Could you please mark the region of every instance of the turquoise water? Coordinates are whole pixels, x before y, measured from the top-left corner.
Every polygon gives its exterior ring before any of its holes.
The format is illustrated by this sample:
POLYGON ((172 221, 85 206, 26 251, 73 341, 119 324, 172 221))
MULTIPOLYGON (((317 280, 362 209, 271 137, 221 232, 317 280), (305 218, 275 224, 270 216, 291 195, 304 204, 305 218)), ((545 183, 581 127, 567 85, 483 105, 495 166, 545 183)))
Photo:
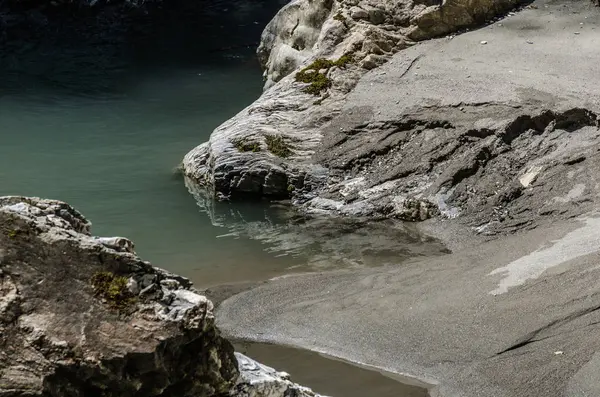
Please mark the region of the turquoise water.
POLYGON ((289 219, 265 202, 208 205, 211 211, 201 208, 188 192, 181 177, 173 172, 187 151, 207 140, 213 129, 256 99, 262 91, 261 71, 254 54, 263 27, 285 1, 281 0, 248 1, 244 0, 186 2, 171 0, 169 10, 161 9, 125 26, 92 19, 58 24, 49 30, 0 47, 0 172, 0 195, 29 195, 64 200, 74 206, 93 222, 93 234, 126 236, 134 241, 138 255, 158 266, 191 278, 199 287, 264 279, 293 272, 397 263, 415 256, 440 254, 444 248, 398 223, 366 226, 350 221, 289 219))
MULTIPOLYGON (((257 98, 262 90, 261 70, 254 55, 261 29, 280 6, 280 2, 217 1, 203 6, 197 16, 162 15, 150 19, 147 31, 112 36, 105 40, 95 39, 100 45, 74 41, 69 31, 52 37, 40 37, 0 52, 0 162, 0 194, 41 196, 67 201, 92 220, 94 234, 127 236, 133 240, 140 255, 158 265, 194 278, 201 286, 274 275, 299 261, 291 257, 281 257, 265 251, 262 242, 234 237, 217 237, 230 231, 212 225, 208 216, 201 212, 180 178, 173 171, 187 151, 206 140, 214 128, 257 98), (260 264, 259 270, 251 270, 253 264, 260 264)), ((245 206, 245 213, 263 215, 265 204, 245 206)))
MULTIPOLYGON (((152 75, 121 95, 112 97, 59 95, 52 91, 41 90, 23 95, 7 95, 0 98, 0 130, 2 134, 0 149, 0 194, 30 195, 53 198, 69 202, 92 220, 94 234, 127 236, 133 240, 140 255, 156 264, 194 277, 194 269, 208 269, 209 284, 235 280, 235 275, 229 275, 232 266, 239 268, 240 255, 252 258, 260 263, 270 262, 274 273, 278 267, 289 267, 289 257, 272 262, 273 255, 264 252, 262 243, 246 239, 215 238, 228 231, 210 224, 207 216, 201 213, 179 177, 172 172, 187 150, 207 139, 212 129, 256 98, 261 89, 260 71, 255 67, 235 66, 225 69, 171 69, 168 75, 152 75)), ((259 204, 255 210, 261 212, 259 204)))

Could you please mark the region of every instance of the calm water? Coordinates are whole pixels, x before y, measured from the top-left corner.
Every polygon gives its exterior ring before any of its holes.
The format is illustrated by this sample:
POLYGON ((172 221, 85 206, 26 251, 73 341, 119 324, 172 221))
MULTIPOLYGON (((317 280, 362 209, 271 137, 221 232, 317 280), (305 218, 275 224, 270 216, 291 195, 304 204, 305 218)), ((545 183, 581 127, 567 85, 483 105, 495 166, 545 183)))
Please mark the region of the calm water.
POLYGON ((173 171, 187 151, 206 140, 214 128, 260 96, 262 85, 261 72, 254 54, 263 27, 286 0, 249 1, 245 0, 183 2, 171 0, 169 10, 159 10, 123 26, 100 19, 83 19, 29 32, 30 38, 6 42, 0 50, 0 195, 32 195, 68 201, 92 220, 94 234, 127 236, 134 241, 139 255, 155 264, 191 278, 199 287, 264 279, 290 272, 397 262, 419 255, 440 254, 444 248, 397 224, 365 227, 351 222, 310 221, 286 218, 266 203, 225 204, 199 206, 173 171))
POLYGON ((313 352, 288 347, 266 344, 237 342, 236 350, 266 365, 288 373, 292 375, 292 381, 311 388, 315 391, 331 397, 428 397, 426 388, 399 383, 407 380, 395 374, 364 369, 346 362, 330 358, 313 352))
MULTIPOLYGON (((161 15, 151 18, 149 32, 117 32, 107 39, 96 33, 88 42, 74 41, 69 30, 48 38, 37 37, 2 53, 0 91, 0 194, 34 195, 67 201, 84 213, 94 224, 93 233, 101 235, 122 235, 133 239, 140 255, 163 267, 192 276, 199 284, 212 284, 250 277, 252 264, 260 264, 269 275, 298 262, 292 257, 278 258, 265 251, 262 243, 248 239, 216 238, 229 231, 213 225, 197 205, 173 170, 187 151, 206 140, 214 128, 260 96, 262 85, 261 72, 253 54, 262 29, 282 2, 213 1, 205 3, 201 13, 181 20, 181 15, 161 15), (199 278, 198 268, 204 271, 199 278)), ((261 214, 264 207, 259 205, 246 211, 261 214)))

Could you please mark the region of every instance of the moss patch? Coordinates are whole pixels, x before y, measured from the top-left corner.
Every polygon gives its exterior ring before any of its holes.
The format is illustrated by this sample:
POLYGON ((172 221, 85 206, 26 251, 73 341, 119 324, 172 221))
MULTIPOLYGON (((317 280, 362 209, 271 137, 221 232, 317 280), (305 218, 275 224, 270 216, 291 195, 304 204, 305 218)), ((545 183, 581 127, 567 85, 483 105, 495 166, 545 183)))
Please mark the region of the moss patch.
POLYGON ((334 62, 334 65, 342 68, 349 64, 353 61, 353 57, 351 54, 348 54, 341 56, 338 60, 334 62))
POLYGON ((342 12, 338 12, 333 18, 333 19, 341 22, 345 24, 346 22, 346 18, 340 13, 342 12))
POLYGON ((293 154, 291 147, 288 143, 284 141, 283 137, 279 135, 266 135, 265 139, 267 146, 270 152, 279 157, 286 158, 293 154))
POLYGON ((128 277, 118 276, 110 272, 98 272, 93 275, 90 281, 93 287, 96 296, 105 300, 112 309, 124 310, 133 305, 137 300, 127 287, 128 277))
POLYGON ((232 143, 237 150, 241 152, 260 152, 261 150, 259 143, 249 141, 246 139, 240 138, 242 139, 235 139, 232 143))
POLYGON ((295 81, 310 84, 303 90, 309 94, 318 95, 331 86, 331 80, 326 75, 333 66, 344 67, 351 63, 353 59, 352 54, 347 54, 334 61, 321 58, 317 59, 311 64, 299 71, 295 76, 295 81), (325 72, 321 73, 322 69, 325 72))

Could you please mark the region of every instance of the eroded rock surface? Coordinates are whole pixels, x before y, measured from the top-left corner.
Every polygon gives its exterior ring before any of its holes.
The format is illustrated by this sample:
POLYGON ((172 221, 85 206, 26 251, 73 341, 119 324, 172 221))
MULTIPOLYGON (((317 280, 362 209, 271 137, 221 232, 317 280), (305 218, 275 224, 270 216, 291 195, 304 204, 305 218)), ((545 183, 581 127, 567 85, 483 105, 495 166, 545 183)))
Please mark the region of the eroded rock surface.
POLYGON ((90 223, 79 213, 63 202, 30 198, 8 197, 0 200, 0 396, 207 396, 226 395, 237 379, 238 369, 232 346, 219 333, 215 326, 211 302, 191 289, 189 281, 152 266, 135 256, 131 241, 121 238, 103 239, 90 236, 90 223), (92 284, 93 276, 104 273, 126 278, 128 286, 111 285, 120 302, 102 298, 92 284))
POLYGON ((212 302, 194 290, 188 280, 153 266, 137 257, 131 241, 121 237, 103 238, 91 236, 89 221, 67 204, 59 201, 20 197, 0 197, 0 397, 46 396, 120 396, 207 397, 226 396, 281 397, 293 392, 299 397, 317 396, 308 389, 292 383, 289 378, 242 355, 235 356, 233 346, 222 337, 215 325, 212 302))
POLYGON ((266 91, 256 102, 216 129, 209 141, 197 147, 185 156, 182 167, 184 173, 218 197, 240 196, 245 194, 284 197, 302 195, 323 185, 327 179, 328 169, 310 159, 323 140, 322 126, 338 115, 347 94, 365 72, 382 64, 393 54, 418 40, 432 37, 478 23, 518 4, 517 0, 492 1, 488 0, 467 1, 453 0, 442 4, 414 2, 410 0, 365 1, 294 0, 280 11, 264 31, 258 54, 265 69, 266 91), (323 57, 338 62, 332 67, 311 71, 320 75, 322 87, 313 92, 307 93, 307 84, 296 81, 296 71, 323 57), (290 151, 284 156, 270 146, 269 139, 274 137, 281 139, 290 151))
MULTIPOLYGON (((366 37, 354 55, 359 63, 330 68, 331 86, 315 106, 314 96, 301 92, 305 84, 294 81, 293 73, 266 91, 259 100, 217 129, 207 142, 186 156, 183 171, 221 197, 244 193, 290 197, 306 212, 375 218, 387 217, 412 221, 460 217, 473 232, 487 235, 533 227, 548 215, 570 217, 586 212, 598 191, 595 173, 600 102, 593 83, 598 56, 591 48, 599 36, 592 27, 599 22, 599 10, 588 2, 556 3, 538 0, 524 9, 479 30, 417 44, 391 55, 413 39, 427 38, 484 18, 485 6, 492 15, 515 3, 460 3, 394 5, 393 12, 405 11, 405 26, 397 23, 395 31, 404 43, 381 53, 392 60, 362 76, 360 64, 375 52, 365 51, 366 37), (292 155, 283 159, 271 153, 263 140, 265 135, 280 135, 290 144, 292 155), (241 152, 232 143, 241 136, 258 144, 259 152, 241 152)), ((383 23, 377 24, 368 18, 366 3, 358 2, 345 11, 345 3, 332 5, 331 18, 322 27, 343 22, 338 14, 356 21, 348 24, 348 32, 377 31, 398 18, 383 10, 383 23)), ((315 43, 313 56, 342 57, 351 33, 327 51, 315 43)), ((280 47, 273 43, 272 54, 280 47)))

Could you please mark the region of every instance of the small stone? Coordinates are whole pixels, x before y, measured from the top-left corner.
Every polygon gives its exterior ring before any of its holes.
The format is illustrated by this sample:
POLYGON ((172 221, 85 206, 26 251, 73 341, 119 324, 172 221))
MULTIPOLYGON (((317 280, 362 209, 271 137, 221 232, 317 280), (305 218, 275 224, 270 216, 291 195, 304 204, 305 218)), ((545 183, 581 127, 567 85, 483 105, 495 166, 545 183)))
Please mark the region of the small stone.
POLYGON ((177 280, 171 279, 165 279, 160 281, 161 286, 168 290, 175 290, 179 288, 180 288, 180 284, 177 280))
POLYGON ((565 353, 562 351, 555 351, 554 354, 557 355, 562 355, 565 353))
POLYGON ((529 41, 526 41, 527 44, 533 44, 533 41, 527 40, 529 41))
POLYGON ((138 283, 135 279, 130 277, 127 282, 126 286, 129 291, 134 295, 138 295, 140 293, 140 289, 138 283))
POLYGON ((488 44, 488 42, 484 40, 484 41, 479 42, 481 43, 479 44, 484 45, 488 44))
POLYGON ((579 32, 574 32, 575 35, 579 35, 581 33, 579 32))
POLYGON ((355 6, 354 6, 350 8, 350 15, 352 19, 357 20, 364 20, 369 19, 369 13, 365 10, 359 7, 355 6))

